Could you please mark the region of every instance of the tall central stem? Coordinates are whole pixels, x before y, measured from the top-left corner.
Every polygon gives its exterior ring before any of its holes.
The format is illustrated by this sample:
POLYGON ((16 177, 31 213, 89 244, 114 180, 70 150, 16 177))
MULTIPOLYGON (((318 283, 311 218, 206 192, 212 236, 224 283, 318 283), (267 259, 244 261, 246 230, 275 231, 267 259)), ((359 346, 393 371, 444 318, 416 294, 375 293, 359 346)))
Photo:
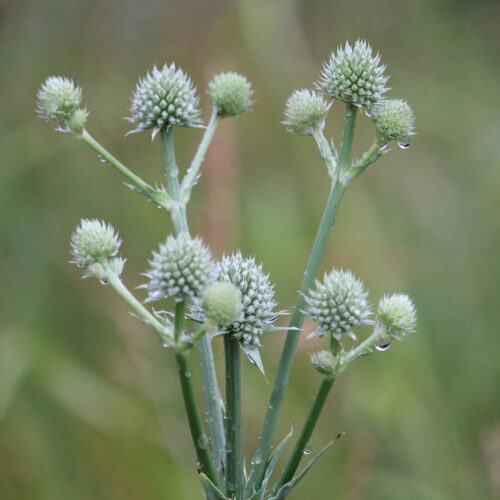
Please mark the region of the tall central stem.
POLYGON ((227 493, 230 498, 241 498, 242 463, 242 436, 241 403, 240 348, 238 340, 228 333, 224 335, 226 378, 226 452, 227 484, 227 493))

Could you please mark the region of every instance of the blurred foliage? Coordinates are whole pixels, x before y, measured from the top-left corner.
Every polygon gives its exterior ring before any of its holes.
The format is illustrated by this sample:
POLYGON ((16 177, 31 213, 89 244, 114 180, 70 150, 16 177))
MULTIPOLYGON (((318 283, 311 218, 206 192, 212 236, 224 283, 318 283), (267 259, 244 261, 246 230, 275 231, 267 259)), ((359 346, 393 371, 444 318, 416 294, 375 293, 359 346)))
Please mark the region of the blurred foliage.
MULTIPOLYGON (((402 291, 414 297, 419 313, 419 332, 387 351, 362 360, 339 379, 311 444, 314 451, 340 431, 347 431, 289 498, 445 500, 500 498, 500 346, 498 320, 500 173, 497 148, 500 129, 498 1, 439 1, 399 2, 395 0, 336 2, 324 0, 159 1, 4 0, 0 2, 0 236, 1 240, 0 325, 0 495, 1 499, 189 499, 201 497, 171 352, 159 348, 154 336, 132 319, 114 293, 94 280, 79 280, 79 270, 69 264, 68 238, 81 217, 100 217, 118 227, 124 240, 125 280, 131 286, 139 285, 149 252, 171 229, 165 215, 123 186, 117 173, 99 163, 92 152, 66 134, 57 134, 34 116, 34 98, 39 84, 52 73, 72 76, 84 89, 91 132, 149 182, 161 177, 160 147, 146 133, 123 137, 129 127, 123 120, 136 79, 154 65, 175 60, 193 76, 209 113, 204 87, 213 72, 232 69, 245 73, 254 84, 256 100, 253 112, 221 125, 189 211, 192 225, 218 253, 238 247, 266 262, 283 308, 291 308, 326 194, 327 175, 312 140, 287 133, 281 123, 284 102, 294 88, 308 87, 316 79, 323 59, 347 38, 365 37, 381 54, 391 73, 392 96, 406 98, 416 112, 418 132, 409 151, 394 150, 350 186, 322 267, 349 266, 371 287, 374 304, 384 292, 402 291)), ((277 437, 302 422, 319 380, 306 355, 318 344, 301 342, 277 437)), ((253 367, 244 365, 245 444, 248 456, 255 447, 270 387, 253 367)), ((178 160, 186 166, 202 132, 182 129, 176 135, 178 160)), ((270 378, 276 370, 283 334, 269 334, 263 354, 270 378)), ((358 156, 371 142, 372 124, 362 115, 354 148, 358 156)), ((339 135, 343 107, 335 104, 330 114, 327 132, 339 135)))

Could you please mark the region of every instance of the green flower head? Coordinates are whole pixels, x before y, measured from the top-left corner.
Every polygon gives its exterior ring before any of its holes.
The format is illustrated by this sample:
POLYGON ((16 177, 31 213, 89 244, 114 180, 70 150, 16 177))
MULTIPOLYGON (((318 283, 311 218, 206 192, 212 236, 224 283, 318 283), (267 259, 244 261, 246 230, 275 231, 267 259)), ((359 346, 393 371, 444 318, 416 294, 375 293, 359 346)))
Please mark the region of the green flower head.
POLYGON ((234 72, 228 72, 215 75, 208 85, 208 95, 210 100, 217 110, 218 115, 222 117, 233 117, 243 113, 249 110, 252 104, 252 97, 253 91, 246 77, 234 72))
POLYGON ((323 129, 326 117, 329 107, 324 98, 315 92, 307 89, 303 89, 294 91, 290 98, 287 100, 284 114, 286 119, 282 122, 287 126, 289 131, 305 135, 311 135, 315 129, 323 129))
POLYGON ((375 104, 371 111, 371 117, 375 125, 377 136, 380 142, 386 143, 390 141, 395 141, 403 145, 409 145, 411 138, 414 133, 415 118, 413 112, 410 107, 404 100, 398 99, 392 99, 388 100, 383 100, 375 104))

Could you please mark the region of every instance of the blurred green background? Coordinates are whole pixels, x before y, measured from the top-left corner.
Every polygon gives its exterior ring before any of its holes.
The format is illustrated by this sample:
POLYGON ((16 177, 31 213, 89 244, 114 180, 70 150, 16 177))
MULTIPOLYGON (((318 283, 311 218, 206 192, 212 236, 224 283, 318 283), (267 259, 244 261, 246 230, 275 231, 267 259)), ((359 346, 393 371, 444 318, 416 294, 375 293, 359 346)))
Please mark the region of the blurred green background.
MULTIPOLYGON (((138 285, 151 250, 171 229, 167 215, 124 187, 117 172, 101 164, 91 150, 34 117, 35 91, 48 75, 71 75, 84 89, 89 131, 128 165, 151 183, 162 178, 160 145, 147 134, 124 135, 130 127, 124 120, 136 80, 154 65, 175 61, 188 71, 201 92, 206 118, 210 112, 204 89, 212 73, 230 68, 248 75, 254 86, 256 101, 253 112, 221 124, 188 212, 192 227, 208 241, 217 255, 238 247, 262 260, 273 278, 281 308, 291 309, 327 192, 327 174, 312 139, 289 134, 280 123, 285 100, 294 88, 310 87, 329 52, 347 39, 366 38, 381 53, 391 75, 392 96, 406 98, 416 112, 418 133, 408 151, 395 148, 348 188, 322 267, 347 266, 365 280, 375 304, 384 292, 404 291, 413 297, 419 310, 419 332, 388 350, 361 360, 338 380, 311 444, 313 452, 340 432, 347 431, 289 498, 446 500, 500 498, 500 347, 498 321, 500 171, 497 157, 500 128, 499 2, 495 1, 329 1, 243 0, 239 1, 1 0, 0 5, 0 267, 0 499, 191 499, 202 498, 171 352, 160 348, 154 336, 132 319, 113 291, 92 280, 81 280, 78 268, 69 264, 68 239, 81 217, 101 217, 118 228, 124 240, 123 253, 128 259, 123 279, 132 287, 138 285)), ((283 436, 293 422, 300 426, 319 382, 306 354, 319 345, 311 341, 300 344, 277 436, 283 436)), ((271 386, 245 361, 244 366, 244 433, 247 458, 255 447, 271 386)), ((202 131, 182 129, 175 133, 179 164, 189 163, 202 131)), ((284 334, 267 336, 263 355, 269 377, 273 379, 284 334)), ((368 118, 360 115, 354 149, 358 156, 371 144, 373 130, 368 118)), ((335 103, 326 126, 329 135, 339 136, 344 109, 335 103)))

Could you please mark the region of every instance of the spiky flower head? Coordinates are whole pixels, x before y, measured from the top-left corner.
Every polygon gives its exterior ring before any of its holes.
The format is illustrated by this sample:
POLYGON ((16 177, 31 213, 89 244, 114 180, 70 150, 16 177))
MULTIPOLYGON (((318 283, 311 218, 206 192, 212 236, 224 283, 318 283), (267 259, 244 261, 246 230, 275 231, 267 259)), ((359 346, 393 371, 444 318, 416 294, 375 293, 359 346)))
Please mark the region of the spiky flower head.
POLYGON ((190 127, 196 127, 201 125, 200 116, 199 101, 196 90, 187 74, 180 68, 176 69, 175 64, 173 63, 169 66, 165 64, 161 70, 156 67, 143 78, 139 80, 132 98, 131 113, 129 120, 135 123, 137 127, 133 132, 153 129, 153 137, 164 127, 175 125, 190 127))
POLYGON ((211 102, 217 109, 218 115, 222 117, 232 117, 243 113, 251 108, 253 91, 249 82, 246 77, 234 72, 226 72, 214 76, 208 85, 208 95, 211 102))
POLYGON ((159 250, 153 253, 153 257, 149 262, 150 268, 144 275, 150 280, 144 286, 148 292, 148 300, 152 301, 172 296, 179 302, 187 298, 201 297, 212 276, 211 253, 199 237, 193 238, 186 234, 182 234, 177 237, 169 236, 166 241, 159 246, 159 250))
POLYGON ((315 129, 323 129, 329 106, 327 104, 324 98, 317 93, 306 88, 301 90, 295 90, 286 102, 284 115, 286 119, 282 122, 287 126, 289 131, 305 135, 311 135, 315 129))
POLYGON ((228 282, 216 282, 208 286, 203 296, 203 307, 209 322, 217 326, 223 327, 236 321, 241 319, 243 309, 241 299, 242 299, 240 290, 234 285, 228 282))
POLYGON ((395 141, 403 145, 409 145, 411 138, 414 133, 415 118, 413 112, 407 102, 401 99, 391 99, 389 100, 383 100, 375 104, 371 111, 371 117, 375 125, 377 136, 380 142, 386 143, 390 141, 395 141))
POLYGON ((76 86, 72 80, 58 76, 53 76, 48 78, 39 90, 37 94, 37 113, 43 120, 48 121, 56 122, 58 126, 58 130, 65 132, 72 131, 77 131, 75 127, 82 131, 85 124, 87 114, 86 111, 80 108, 82 101, 82 91, 80 87, 76 86), (76 112, 79 115, 75 118, 76 112))
POLYGON ((410 298, 404 294, 394 294, 390 296, 384 296, 379 303, 377 313, 377 323, 384 327, 387 334, 394 337, 402 336, 411 333, 415 331, 417 318, 415 308, 410 298))
POLYGON ((336 367, 336 362, 331 352, 327 350, 322 350, 315 352, 311 353, 310 358, 313 365, 317 371, 323 375, 327 376, 331 376, 335 375, 336 367))
POLYGON ((310 318, 318 323, 318 328, 309 336, 323 336, 330 332, 338 341, 344 333, 354 338, 353 328, 370 323, 371 312, 367 301, 368 295, 361 280, 357 279, 351 271, 333 269, 329 274, 325 274, 323 282, 316 281, 316 286, 305 298, 307 305, 307 313, 310 318))
POLYGON ((103 264, 109 264, 116 274, 120 275, 123 268, 124 260, 115 257, 121 245, 121 241, 118 234, 111 225, 96 219, 82 219, 79 225, 71 237, 71 252, 74 258, 73 262, 80 268, 85 268, 85 277, 90 276, 103 278, 106 273, 103 264))
POLYGON ((369 107, 381 99, 383 93, 389 90, 386 86, 388 79, 384 74, 386 66, 381 64, 379 54, 374 55, 371 47, 365 40, 357 40, 352 48, 348 41, 344 47, 339 47, 336 53, 332 52, 329 61, 325 62, 322 69, 321 78, 316 86, 321 92, 338 100, 358 106, 369 107))

